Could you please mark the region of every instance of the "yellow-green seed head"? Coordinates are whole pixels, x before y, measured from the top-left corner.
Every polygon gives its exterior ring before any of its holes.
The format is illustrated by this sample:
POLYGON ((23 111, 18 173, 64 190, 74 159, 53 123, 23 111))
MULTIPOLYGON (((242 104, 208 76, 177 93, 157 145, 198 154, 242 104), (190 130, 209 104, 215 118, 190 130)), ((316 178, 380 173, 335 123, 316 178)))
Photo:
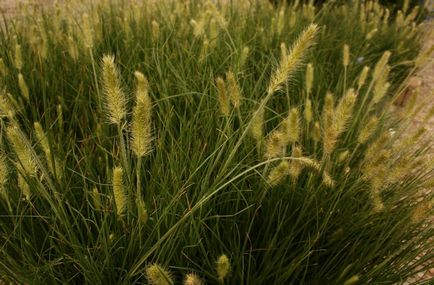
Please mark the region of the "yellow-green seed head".
POLYGON ((123 180, 123 171, 121 167, 115 167, 113 171, 113 190, 116 208, 117 214, 118 216, 122 216, 125 213, 127 205, 127 196, 125 192, 123 180))
POLYGON ((230 104, 227 87, 224 81, 221 77, 217 77, 216 80, 217 90, 218 94, 218 98, 220 109, 220 111, 223 116, 228 117, 230 113, 230 104))
POLYGON ((75 61, 78 59, 79 54, 77 45, 75 40, 70 36, 68 36, 67 40, 68 48, 68 52, 71 58, 75 61))
POLYGON ((27 139, 17 125, 12 125, 7 128, 7 133, 8 139, 12 146, 16 154, 19 161, 17 165, 21 168, 24 173, 29 176, 36 176, 37 168, 34 157, 33 152, 32 154, 31 146, 27 139))
POLYGON ((223 254, 217 259, 216 266, 216 270, 218 278, 221 282, 223 281, 225 277, 227 277, 231 270, 231 267, 229 259, 225 254, 223 254))
POLYGON ((147 80, 142 73, 136 71, 135 76, 137 81, 136 94, 136 104, 133 109, 131 128, 132 142, 131 141, 132 149, 136 156, 140 157, 144 156, 149 153, 152 149, 151 142, 152 144, 152 124, 151 120, 152 108, 152 104, 151 99, 149 95, 149 85, 147 80))
POLYGON ((285 134, 279 131, 273 131, 269 136, 266 143, 266 148, 265 157, 268 159, 274 158, 280 156, 286 145, 287 140, 285 134))
POLYGON ((121 83, 119 74, 114 62, 114 57, 110 55, 104 55, 102 61, 103 84, 103 88, 105 97, 105 105, 108 119, 111 123, 120 125, 122 120, 126 114, 126 98, 124 93, 121 87, 121 83))
POLYGON ((204 285, 204 283, 198 275, 194 273, 188 273, 190 274, 186 274, 186 275, 183 282, 184 285, 204 285))
POLYGON ((193 29, 193 35, 198 38, 203 36, 205 32, 204 27, 204 23, 205 22, 201 21, 198 22, 193 19, 189 21, 193 29))
POLYGON ((22 173, 18 173, 18 186, 20 189, 22 193, 23 198, 28 201, 31 199, 31 192, 30 187, 27 182, 21 174, 22 173))
POLYGON ((246 46, 242 49, 239 62, 239 66, 240 68, 244 67, 245 63, 246 64, 248 57, 250 53, 250 48, 247 46, 246 46))
POLYGON ((306 72, 306 94, 309 95, 312 89, 314 77, 314 70, 312 62, 307 65, 306 72))
POLYGON ((349 47, 346 43, 343 48, 343 63, 344 67, 347 67, 349 65, 350 59, 350 52, 349 47))
POLYGON ((250 131, 251 136, 255 139, 257 143, 261 143, 263 136, 264 129, 263 131, 264 119, 264 108, 259 108, 254 114, 252 118, 251 126, 250 131))
POLYGON ((154 20, 153 20, 151 24, 152 26, 152 38, 154 42, 157 41, 160 35, 160 27, 158 22, 154 20))
POLYGON ((92 49, 94 45, 94 31, 91 25, 90 19, 88 14, 84 13, 86 14, 83 14, 82 19, 83 27, 82 25, 83 39, 84 46, 88 49, 92 49))
POLYGON ((229 97, 231 102, 234 107, 235 108, 239 108, 241 103, 241 91, 237 81, 233 72, 229 70, 226 74, 227 86, 227 92, 229 93, 229 97))
POLYGON ((12 118, 14 117, 16 112, 15 108, 12 103, 10 99, 10 98, 6 92, 6 90, 0 90, 0 117, 7 117, 12 118))
POLYGON ((155 263, 146 268, 146 274, 148 281, 151 285, 173 285, 174 283, 171 274, 168 270, 161 266, 155 263))
POLYGON ((357 141, 359 142, 357 143, 363 144, 368 140, 375 131, 378 123, 378 118, 374 116, 372 116, 364 126, 360 132, 357 141))
POLYGON ((18 75, 18 83, 21 93, 26 100, 28 101, 29 99, 29 90, 26 82, 22 74, 20 72, 18 75))
POLYGON ((312 120, 313 119, 312 104, 311 100, 308 98, 306 98, 306 100, 304 112, 304 117, 307 124, 309 124, 312 120))
POLYGON ((315 24, 311 24, 305 29, 292 46, 289 53, 286 57, 281 59, 279 66, 272 75, 268 88, 268 94, 272 94, 279 90, 282 86, 287 80, 292 78, 295 72, 300 68, 306 53, 310 47, 314 44, 314 39, 316 34, 318 30, 318 26, 315 24))
POLYGON ((359 76, 358 80, 358 84, 357 85, 359 90, 365 83, 370 69, 368 66, 364 66, 363 70, 362 71, 359 76))
POLYGON ((22 56, 21 45, 17 44, 15 46, 14 63, 15 67, 19 70, 21 70, 23 66, 23 61, 22 56))
POLYGON ((141 224, 145 225, 147 223, 148 217, 148 213, 144 200, 140 197, 139 196, 136 200, 136 204, 137 210, 138 220, 141 224))
POLYGON ((380 59, 377 63, 374 69, 373 74, 373 78, 375 81, 383 75, 385 69, 389 59, 391 55, 391 52, 389 51, 385 51, 380 59))
POLYGON ((102 204, 100 194, 97 188, 95 186, 92 191, 92 198, 93 204, 96 210, 98 210, 98 211, 102 209, 102 204))
POLYGON ((288 116, 287 121, 287 127, 286 134, 288 137, 290 143, 294 143, 298 141, 299 141, 300 135, 300 125, 299 114, 298 110, 295 106, 294 108, 292 108, 288 116))

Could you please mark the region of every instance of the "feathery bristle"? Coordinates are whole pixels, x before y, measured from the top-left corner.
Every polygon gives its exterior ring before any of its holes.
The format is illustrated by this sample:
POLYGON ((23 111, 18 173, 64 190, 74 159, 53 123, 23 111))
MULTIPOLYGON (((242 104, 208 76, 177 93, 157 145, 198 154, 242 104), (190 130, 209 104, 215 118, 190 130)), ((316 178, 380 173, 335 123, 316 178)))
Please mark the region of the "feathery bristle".
POLYGON ((350 59, 350 54, 349 47, 346 43, 343 47, 343 66, 346 67, 349 65, 350 59))
POLYGON ((231 268, 230 262, 228 257, 224 254, 217 259, 216 264, 216 270, 218 278, 220 281, 221 282, 223 281, 225 277, 227 277, 230 272, 231 268))
POLYGON ((235 108, 239 108, 241 103, 241 91, 237 81, 233 72, 229 70, 226 74, 227 86, 227 90, 225 90, 229 93, 229 97, 231 102, 234 107, 235 108))
POLYGON ((133 109, 131 128, 132 140, 132 149, 136 156, 140 157, 144 156, 150 152, 152 148, 151 144, 152 142, 152 127, 151 123, 152 105, 151 99, 149 95, 149 84, 147 80, 143 74, 137 71, 136 70, 135 75, 137 81, 136 94, 136 104, 133 109))
POLYGON ((295 72, 299 69, 303 61, 305 55, 309 48, 313 45, 315 36, 318 30, 318 26, 316 24, 312 24, 305 29, 292 46, 290 51, 288 55, 280 60, 279 66, 274 72, 271 78, 268 89, 268 94, 272 94, 279 90, 284 83, 293 76, 295 72))
POLYGON ((218 99, 219 103, 220 111, 223 116, 228 117, 230 114, 230 103, 228 93, 225 82, 224 81, 221 77, 217 77, 216 79, 216 83, 218 94, 218 99))
POLYGON ((26 138, 18 126, 12 125, 7 128, 7 135, 10 143, 11 143, 19 161, 17 165, 21 166, 24 173, 29 176, 36 176, 37 168, 34 158, 33 154, 30 148, 31 147, 26 138))
POLYGON ((46 154, 50 154, 50 150, 48 140, 44 131, 40 123, 38 122, 34 122, 34 127, 36 135, 38 139, 39 144, 41 145, 42 149, 46 154))
POLYGON ((158 264, 154 263, 146 268, 146 274, 148 281, 151 285, 173 285, 174 283, 172 279, 171 274, 168 270, 158 264))
POLYGON ((125 213, 127 205, 127 196, 125 192, 123 180, 123 171, 121 167, 115 167, 113 171, 113 190, 117 215, 121 216, 125 213))
POLYGON ((26 82, 22 74, 20 72, 18 75, 18 84, 21 92, 24 98, 28 101, 29 99, 29 90, 26 82))
POLYGON ((126 114, 126 100, 125 95, 121 87, 121 83, 119 74, 114 62, 114 57, 110 55, 104 55, 102 61, 103 85, 104 92, 105 96, 105 106, 107 110, 107 117, 111 123, 120 125, 122 120, 126 114))
POLYGON ((198 275, 194 273, 187 273, 185 277, 183 283, 185 285, 204 285, 204 283, 198 275))

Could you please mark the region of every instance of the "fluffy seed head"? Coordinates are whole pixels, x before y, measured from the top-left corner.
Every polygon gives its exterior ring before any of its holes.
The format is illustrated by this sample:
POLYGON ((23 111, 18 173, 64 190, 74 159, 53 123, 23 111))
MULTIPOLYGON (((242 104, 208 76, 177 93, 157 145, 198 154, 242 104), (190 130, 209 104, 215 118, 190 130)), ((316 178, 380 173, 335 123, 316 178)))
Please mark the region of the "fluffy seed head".
POLYGON ((31 193, 30 188, 27 182, 24 178, 21 173, 18 173, 18 186, 20 189, 25 200, 29 201, 31 197, 31 193))
POLYGON ((268 159, 274 158, 280 156, 283 150, 286 145, 287 139, 285 138, 285 134, 279 131, 273 131, 269 136, 267 140, 266 147, 265 157, 268 159))
POLYGON ((357 86, 358 84, 358 89, 359 89, 364 85, 368 75, 370 68, 368 66, 364 66, 363 70, 362 71, 359 76, 357 86))
POLYGON ((12 118, 14 117, 16 112, 15 109, 15 108, 11 102, 10 98, 6 92, 6 90, 0 90, 0 117, 7 117, 12 118))
POLYGON ((67 40, 68 48, 68 52, 71 58, 75 61, 78 59, 78 54, 79 54, 77 45, 75 40, 70 36, 68 36, 67 40))
POLYGON ((321 130, 320 125, 318 121, 317 120, 314 124, 314 125, 312 133, 312 137, 315 142, 319 142, 321 139, 321 130))
POLYGON ((100 194, 97 188, 95 186, 92 191, 92 198, 93 204, 96 210, 101 210, 102 208, 102 204, 100 194))
POLYGON ((104 55, 102 61, 103 84, 103 88, 105 96, 105 105, 107 113, 108 118, 111 123, 120 125, 122 120, 126 114, 126 100, 125 95, 121 87, 121 83, 119 74, 114 62, 114 57, 110 55, 104 55))
POLYGON ((185 276, 183 284, 186 285, 204 285, 204 283, 198 275, 194 273, 190 273, 185 276))
POLYGON ((391 55, 391 52, 389 51, 385 51, 380 59, 377 63, 374 69, 373 74, 373 79, 376 80, 381 77, 383 73, 389 59, 391 55))
POLYGON ((250 53, 250 48, 247 46, 246 46, 242 49, 241 53, 239 63, 240 68, 244 67, 245 64, 247 60, 250 53))
POLYGON ((255 112, 252 118, 252 121, 250 131, 251 136, 255 139, 258 144, 262 141, 263 135, 264 114, 264 108, 261 108, 255 112))
POLYGON ((166 269, 158 264, 154 263, 146 268, 146 275, 148 280, 151 285, 173 285, 174 283, 170 272, 166 269))
POLYGON ((372 116, 364 126, 360 132, 357 141, 359 142, 357 143, 363 144, 368 140, 375 131, 378 123, 378 118, 374 116, 372 116))
POLYGON ((191 22, 190 23, 193 28, 193 35, 198 38, 203 36, 205 32, 204 29, 204 23, 205 22, 201 21, 198 22, 193 19, 189 21, 191 22))
POLYGON ((148 219, 148 213, 144 200, 140 197, 139 196, 136 200, 137 212, 138 218, 138 222, 139 220, 142 225, 146 224, 148 219))
POLYGON ((218 98, 220 109, 221 114, 226 117, 228 117, 230 113, 230 103, 228 93, 225 82, 224 81, 221 77, 217 77, 216 79, 216 83, 218 94, 218 98))
POLYGON ((343 47, 343 63, 344 67, 347 67, 349 64, 350 58, 350 54, 349 47, 346 43, 343 47))
POLYGON ((216 270, 218 278, 221 282, 223 281, 226 276, 230 273, 231 267, 229 259, 225 254, 223 254, 217 259, 216 266, 216 270))
POLYGON ((272 94, 279 90, 284 83, 293 76, 295 72, 299 69, 302 64, 305 55, 307 51, 314 43, 314 38, 318 30, 318 26, 315 24, 311 24, 305 29, 292 46, 289 53, 286 57, 281 59, 279 66, 274 72, 271 78, 268 89, 268 94, 272 94))
MULTIPOLYGON (((304 165, 303 163, 297 160, 294 160, 290 162, 290 164, 288 172, 291 177, 293 181, 296 181, 298 178, 300 174, 303 169, 304 165)), ((299 146, 295 146, 292 150, 292 157, 296 157, 297 158, 302 157, 302 151, 300 147, 299 146)))
POLYGON ((147 80, 142 73, 136 71, 135 76, 137 81, 136 94, 136 104, 133 109, 131 129, 132 139, 132 149, 136 156, 140 157, 144 156, 150 152, 152 148, 151 144, 152 142, 152 128, 151 123, 152 103, 149 94, 149 85, 147 80))
POLYGON ((275 167, 271 170, 268 176, 268 182, 271 186, 275 186, 281 183, 285 177, 289 174, 290 166, 288 162, 286 161, 282 161, 275 167))
POLYGON ((87 49, 92 49, 94 45, 94 32, 91 26, 89 15, 85 13, 84 15, 83 13, 82 19, 83 27, 82 25, 83 38, 84 44, 87 49))
POLYGON ((304 117, 307 124, 308 124, 312 121, 313 117, 312 108, 312 103, 310 99, 308 98, 306 98, 306 100, 304 112, 304 117))
POLYGON ((15 67, 19 70, 21 70, 23 66, 23 61, 22 56, 21 45, 17 44, 15 46, 14 63, 15 67))
POLYGON ((7 135, 10 142, 16 154, 19 161, 20 162, 16 165, 21 168, 26 175, 31 176, 36 176, 37 168, 34 158, 33 154, 30 148, 31 147, 27 139, 17 125, 12 125, 7 128, 7 135))
POLYGON ((335 114, 335 122, 336 126, 335 129, 337 130, 338 134, 340 134, 346 130, 348 123, 348 122, 351 117, 354 105, 357 97, 355 92, 353 88, 350 88, 346 93, 342 99, 340 101, 336 109, 335 114))
POLYGON ((158 22, 154 20, 153 20, 151 24, 152 26, 152 38, 154 42, 158 40, 160 33, 160 27, 158 22))
POLYGON ((376 28, 372 30, 366 35, 366 40, 368 40, 372 39, 373 36, 377 33, 378 29, 376 28))
POLYGON ((314 70, 312 62, 307 65, 306 72, 306 91, 307 95, 309 95, 311 91, 313 85, 314 75, 314 70))
POLYGON ((226 74, 227 86, 227 92, 229 93, 229 97, 232 104, 235 108, 239 108, 241 103, 241 91, 237 81, 233 72, 229 70, 226 74))
POLYGON ((298 141, 299 141, 300 135, 300 127, 299 114, 298 110, 295 106, 294 108, 292 108, 288 116, 287 121, 287 131, 286 136, 287 134, 290 143, 294 143, 298 141))
POLYGON ((26 82, 22 74, 20 72, 18 75, 18 84, 21 92, 24 98, 28 101, 29 99, 29 90, 26 82))
POLYGON ((126 210, 127 204, 127 198, 124 187, 123 178, 123 171, 121 167, 115 167, 113 171, 113 190, 117 214, 118 216, 122 216, 126 210))
POLYGON ((50 150, 48 140, 44 131, 40 123, 38 122, 34 122, 34 127, 37 138, 41 146, 43 151, 47 154, 51 153, 50 152, 50 150))

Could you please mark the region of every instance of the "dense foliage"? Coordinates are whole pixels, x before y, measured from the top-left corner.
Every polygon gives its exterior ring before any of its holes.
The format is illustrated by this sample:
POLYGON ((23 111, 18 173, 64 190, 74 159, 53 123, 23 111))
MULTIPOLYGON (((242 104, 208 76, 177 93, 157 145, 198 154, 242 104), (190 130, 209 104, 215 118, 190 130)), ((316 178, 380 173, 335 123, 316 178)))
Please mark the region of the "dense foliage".
POLYGON ((417 8, 393 15, 376 2, 342 4, 329 3, 320 8, 300 3, 275 7, 267 1, 167 1, 99 1, 88 5, 72 2, 43 9, 23 5, 21 14, 5 20, 0 35, 0 102, 1 124, 0 145, 0 281, 24 284, 327 284, 396 284, 433 266, 433 227, 427 222, 432 214, 434 163, 425 157, 432 145, 423 128, 412 131, 411 119, 420 109, 413 98, 400 110, 391 112, 392 102, 405 91, 405 81, 428 56, 420 53, 421 27, 415 23, 417 8))

